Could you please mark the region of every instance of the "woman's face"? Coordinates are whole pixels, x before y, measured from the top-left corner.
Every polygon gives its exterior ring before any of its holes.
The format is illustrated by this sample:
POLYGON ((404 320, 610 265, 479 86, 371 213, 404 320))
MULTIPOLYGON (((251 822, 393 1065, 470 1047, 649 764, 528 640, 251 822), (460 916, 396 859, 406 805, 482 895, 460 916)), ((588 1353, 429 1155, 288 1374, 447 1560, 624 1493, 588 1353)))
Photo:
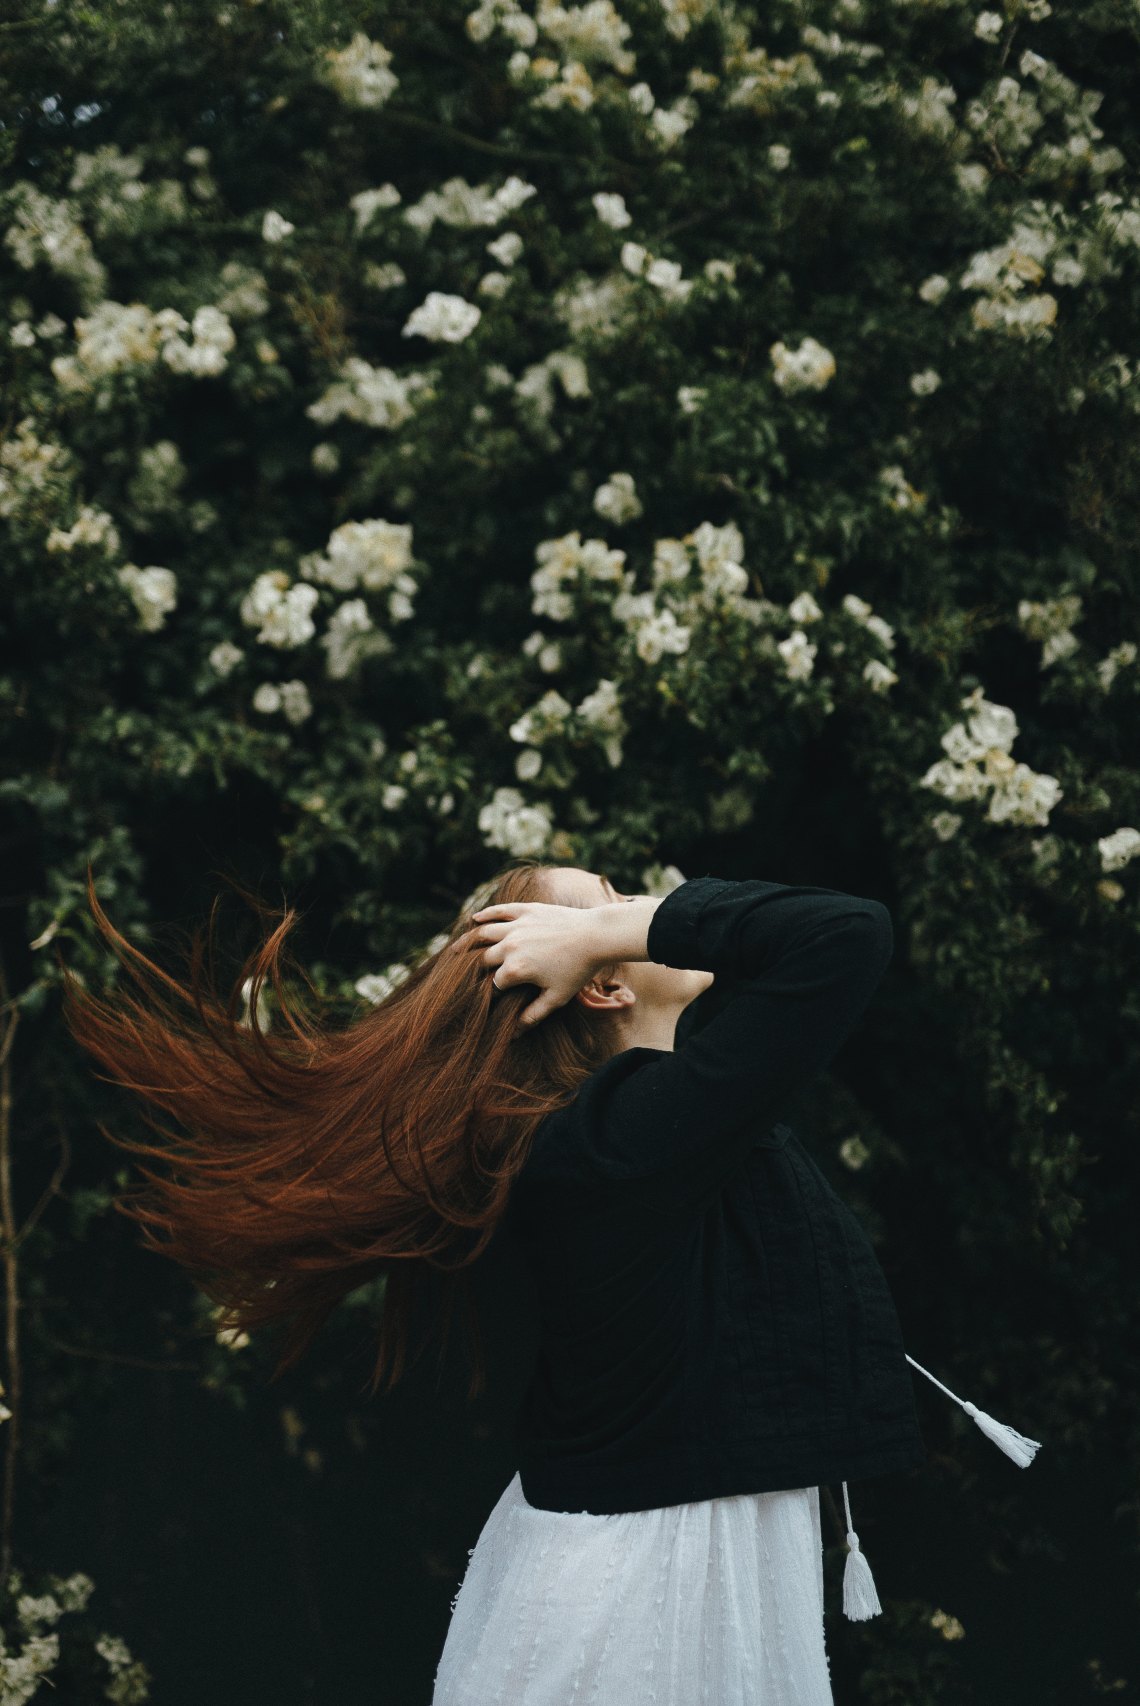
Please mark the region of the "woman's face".
MULTIPOLYGON (((618 977, 634 994, 636 1001, 628 1011, 630 1018, 641 1022, 660 1015, 676 1017, 687 1005, 714 982, 714 974, 708 970, 668 967, 656 961, 626 961, 619 967, 618 977)), ((577 867, 555 867, 546 873, 553 904, 591 907, 626 901, 635 896, 617 890, 606 876, 577 867)))

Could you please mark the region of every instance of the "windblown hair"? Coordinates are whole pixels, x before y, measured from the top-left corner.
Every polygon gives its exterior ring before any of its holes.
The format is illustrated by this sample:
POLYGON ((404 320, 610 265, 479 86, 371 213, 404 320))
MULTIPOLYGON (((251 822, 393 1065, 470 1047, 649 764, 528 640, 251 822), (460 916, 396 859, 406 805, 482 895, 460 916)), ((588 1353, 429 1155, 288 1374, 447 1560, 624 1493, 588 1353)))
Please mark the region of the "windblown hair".
MULTIPOLYGON (((233 883, 262 919, 279 919, 247 958, 226 1002, 218 994, 214 972, 218 897, 211 907, 204 972, 202 932, 193 933, 186 984, 161 969, 114 928, 97 900, 89 864, 86 891, 96 925, 140 993, 99 998, 63 966, 63 1018, 73 1038, 107 1070, 95 1076, 134 1092, 160 1145, 98 1129, 119 1148, 164 1164, 162 1171, 137 1163, 148 1184, 121 1192, 114 1206, 143 1227, 143 1245, 181 1265, 235 1331, 284 1323, 284 1347, 271 1381, 298 1362, 339 1300, 379 1274, 385 1276, 378 1351, 369 1386, 374 1396, 387 1368, 389 1391, 404 1373, 413 1312, 425 1266, 444 1272, 445 1336, 461 1290, 476 1357, 469 1398, 484 1389, 485 1373, 469 1270, 494 1236, 541 1119, 571 1099, 584 1078, 619 1046, 611 1014, 590 1014, 572 999, 535 1026, 519 1027, 518 1016, 538 992, 533 983, 495 991, 480 952, 427 951, 377 1006, 350 1021, 330 1022, 322 999, 299 966, 300 979, 317 1001, 317 1015, 286 989, 287 939, 299 916, 293 908, 274 910, 233 883), (262 1025, 258 1006, 268 979, 285 1029, 270 1034, 262 1025), (180 1130, 172 1132, 151 1109, 173 1116, 180 1130)), ((479 888, 472 910, 499 902, 553 899, 542 862, 516 859, 479 888)), ((448 943, 472 925, 463 910, 447 932, 448 943)))

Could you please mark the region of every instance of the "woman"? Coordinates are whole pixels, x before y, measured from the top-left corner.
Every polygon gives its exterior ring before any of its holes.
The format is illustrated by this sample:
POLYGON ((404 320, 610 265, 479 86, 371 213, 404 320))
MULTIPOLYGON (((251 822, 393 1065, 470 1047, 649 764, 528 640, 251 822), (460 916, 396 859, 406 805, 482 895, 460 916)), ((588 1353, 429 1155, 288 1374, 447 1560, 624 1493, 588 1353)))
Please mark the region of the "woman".
MULTIPOLYGON (((621 894, 597 872, 524 860, 508 866, 375 1010, 340 1029, 311 1020, 286 994, 279 970, 290 913, 248 962, 249 1023, 204 987, 197 943, 189 990, 148 962, 108 925, 88 884, 95 918, 147 995, 115 1008, 68 984, 67 1019, 78 1039, 146 1102, 174 1113, 184 1130, 177 1151, 116 1137, 125 1148, 172 1163, 173 1178, 144 1168, 151 1192, 121 1205, 144 1226, 147 1244, 183 1264, 236 1328, 285 1323, 288 1337, 277 1375, 297 1360, 336 1301, 376 1272, 387 1277, 374 1390, 390 1360, 389 1386, 401 1376, 417 1272, 425 1263, 461 1276, 500 1228, 522 1241, 535 1275, 542 1329, 538 1361, 516 1425, 517 1468, 472 1551, 435 1679, 433 1706, 691 1704, 832 1706, 824 1639, 819 1484, 857 1479, 925 1461, 897 1315, 871 1244, 778 1114, 855 1027, 891 958, 891 918, 881 903, 818 887, 696 877, 662 898, 621 894), (272 1037, 258 1023, 258 996, 268 974, 286 1025, 272 1037), (193 1026, 165 996, 194 1008, 193 1026)), ((880 1610, 848 1508, 844 1611, 856 1618, 880 1610)), ((1012 1457, 1028 1462, 1037 1445, 966 1406, 1012 1457)))

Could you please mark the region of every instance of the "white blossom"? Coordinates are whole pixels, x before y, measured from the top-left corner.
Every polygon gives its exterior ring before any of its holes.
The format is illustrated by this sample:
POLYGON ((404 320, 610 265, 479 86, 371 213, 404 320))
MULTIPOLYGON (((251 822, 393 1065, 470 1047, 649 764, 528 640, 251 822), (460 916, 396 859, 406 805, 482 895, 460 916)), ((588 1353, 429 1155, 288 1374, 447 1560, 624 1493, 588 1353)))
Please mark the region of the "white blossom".
POLYGON ((394 184, 388 182, 381 186, 361 191, 352 196, 349 201, 355 217, 357 234, 364 233, 376 211, 397 206, 401 200, 401 193, 394 184))
POLYGON ((383 972, 366 974, 355 981, 353 987, 355 993, 374 1005, 378 1005, 390 995, 405 979, 409 974, 409 967, 401 961, 388 965, 383 972))
POLYGON ((596 489, 593 499, 593 507, 602 517, 616 525, 621 525, 643 514, 643 506, 636 492, 633 476, 627 472, 617 472, 610 475, 608 480, 596 489))
POLYGON ((784 392, 793 393, 808 390, 823 390, 836 372, 835 357, 813 337, 807 335, 796 350, 791 349, 782 341, 775 342, 769 348, 775 382, 784 392))
POLYGON ((245 657, 245 651, 229 640, 223 640, 212 647, 208 655, 208 662, 216 674, 223 679, 229 675, 245 657))
POLYGON ((1122 826, 1109 835, 1098 839, 1097 846, 1100 855, 1102 867, 1106 872, 1120 869, 1140 853, 1140 831, 1130 826, 1122 826))
POLYGON ((603 748, 611 767, 618 768, 622 759, 622 738, 627 731, 627 724, 621 705, 619 689, 616 682, 609 678, 602 678, 595 689, 584 697, 576 708, 576 713, 586 725, 598 731, 603 737, 603 748))
POLYGON ((552 688, 545 692, 537 703, 511 724, 509 731, 510 738, 517 742, 537 745, 562 732, 567 717, 571 714, 572 706, 557 690, 552 688))
POLYGON ((166 616, 175 608, 177 600, 177 580, 173 571, 166 567, 150 566, 142 568, 129 563, 118 569, 118 578, 130 594, 139 617, 139 625, 143 631, 154 632, 164 628, 166 616))
POLYGON ((389 69, 393 55, 381 43, 370 39, 364 31, 356 31, 345 49, 327 50, 324 55, 322 77, 347 105, 363 108, 377 108, 387 101, 398 85, 398 77, 389 69))
POLYGON ((534 857, 546 852, 552 829, 552 819, 549 807, 544 804, 527 805, 520 791, 512 787, 498 787, 491 800, 479 811, 478 824, 486 845, 503 849, 515 857, 534 857))
POLYGON ((272 570, 260 573, 242 600, 239 613, 244 624, 258 629, 256 637, 259 643, 279 649, 294 649, 312 637, 316 630, 311 614, 320 597, 317 588, 303 581, 292 583, 284 571, 272 570))
POLYGON ((486 244, 486 249, 504 266, 511 266, 516 262, 522 252, 524 246, 522 237, 516 231, 507 231, 486 244))
POLYGON ((281 241, 295 230, 295 225, 286 219, 276 211, 271 209, 266 211, 263 218, 261 230, 262 239, 268 243, 275 244, 281 241))
POLYGON ((946 277, 940 274, 932 274, 927 277, 917 289, 917 294, 922 301, 935 305, 940 302, 950 288, 950 282, 946 277))
POLYGON ((822 618, 823 612, 812 594, 805 590, 789 603, 787 608, 789 617, 798 625, 814 622, 822 618))
POLYGON ((623 196, 616 192, 597 192, 591 198, 598 218, 603 223, 613 229, 621 229, 629 226, 632 222, 632 216, 628 210, 623 196))
POLYGON ((401 331, 404 337, 419 335, 433 341, 460 342, 470 335, 481 318, 481 310, 461 297, 432 290, 425 300, 409 317, 401 331))
POLYGON ((794 680, 809 678, 813 672, 815 657, 818 651, 817 645, 809 642, 802 629, 796 628, 790 636, 777 643, 777 651, 784 660, 787 677, 794 680))
POLYGON ((656 664, 664 654, 680 654, 688 649, 691 633, 690 628, 678 623, 672 610, 664 608, 655 610, 635 626, 635 647, 638 657, 648 664, 656 664))
POLYGON ((899 679, 898 674, 880 660, 872 659, 865 664, 862 673, 862 679, 866 681, 874 692, 883 694, 899 679))
POLYGON ((1079 594, 1065 594, 1053 599, 1042 601, 1020 600, 1016 614, 1021 632, 1042 645, 1038 668, 1044 669, 1076 651, 1081 643, 1072 631, 1072 625, 1081 618, 1083 601, 1079 594))

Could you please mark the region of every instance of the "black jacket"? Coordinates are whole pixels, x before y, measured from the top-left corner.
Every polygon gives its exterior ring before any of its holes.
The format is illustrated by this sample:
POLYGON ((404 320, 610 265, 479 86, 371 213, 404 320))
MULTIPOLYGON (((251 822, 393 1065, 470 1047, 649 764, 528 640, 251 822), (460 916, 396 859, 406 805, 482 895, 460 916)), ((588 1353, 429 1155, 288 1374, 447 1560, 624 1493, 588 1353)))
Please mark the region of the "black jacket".
POLYGON ((729 995, 713 1018, 670 1051, 638 1046, 622 1051, 588 1076, 570 1104, 542 1121, 508 1213, 534 1275, 540 1322, 539 1355, 514 1428, 524 1498, 536 1508, 609 1514, 751 1492, 831 1483, 915 1467, 926 1461, 896 1309, 869 1238, 779 1115, 806 1080, 826 1066, 863 1012, 892 956, 891 916, 881 903, 822 888, 705 876, 682 883, 656 908, 646 938, 650 958, 668 966, 709 969, 729 995))

